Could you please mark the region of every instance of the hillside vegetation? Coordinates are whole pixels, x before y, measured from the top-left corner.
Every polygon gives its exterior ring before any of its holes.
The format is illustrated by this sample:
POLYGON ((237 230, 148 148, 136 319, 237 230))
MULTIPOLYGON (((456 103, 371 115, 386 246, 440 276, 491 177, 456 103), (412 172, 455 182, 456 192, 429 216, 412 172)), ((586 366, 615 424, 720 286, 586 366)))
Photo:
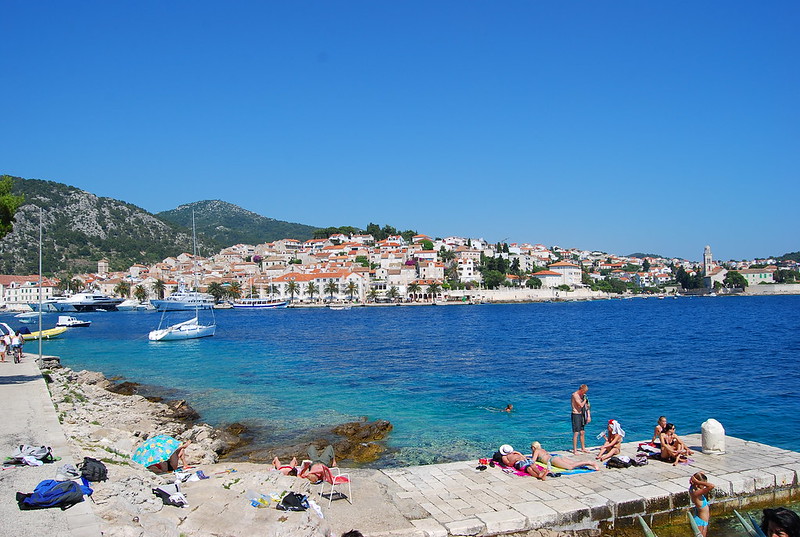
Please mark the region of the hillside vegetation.
POLYGON ((287 222, 265 217, 227 202, 216 200, 206 200, 182 205, 175 209, 158 213, 155 215, 168 222, 191 229, 192 209, 195 214, 195 221, 197 232, 213 242, 227 246, 241 243, 254 245, 286 238, 290 238, 304 241, 312 238, 317 228, 307 225, 287 222))

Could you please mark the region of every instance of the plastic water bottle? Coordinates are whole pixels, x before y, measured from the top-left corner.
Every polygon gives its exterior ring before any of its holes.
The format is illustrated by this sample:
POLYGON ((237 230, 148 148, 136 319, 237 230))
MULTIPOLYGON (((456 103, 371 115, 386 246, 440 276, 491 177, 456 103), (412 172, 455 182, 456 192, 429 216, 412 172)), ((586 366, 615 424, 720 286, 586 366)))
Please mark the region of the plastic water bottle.
POLYGON ((265 496, 250 489, 245 492, 245 496, 250 502, 251 506, 258 508, 264 508, 269 507, 270 500, 265 496))

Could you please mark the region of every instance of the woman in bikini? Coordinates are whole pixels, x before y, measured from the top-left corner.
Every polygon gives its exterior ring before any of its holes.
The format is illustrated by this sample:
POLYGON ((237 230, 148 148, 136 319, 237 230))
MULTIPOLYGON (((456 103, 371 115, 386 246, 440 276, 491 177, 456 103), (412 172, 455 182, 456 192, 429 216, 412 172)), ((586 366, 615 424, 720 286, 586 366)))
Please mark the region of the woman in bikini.
POLYGON ((272 462, 274 469, 280 472, 284 475, 297 476, 298 474, 297 465, 298 461, 297 461, 296 457, 293 457, 289 465, 282 465, 277 455, 272 462))
POLYGON ((656 443, 660 442, 660 436, 667 424, 667 418, 664 416, 660 416, 654 429, 653 436, 651 442, 656 443))
POLYGON ((710 510, 707 498, 707 494, 716 487, 710 482, 703 472, 697 472, 690 478, 689 485, 690 483, 689 491, 690 497, 694 505, 692 516, 702 536, 706 537, 710 518, 710 510))
POLYGON ((625 433, 618 421, 611 419, 608 424, 606 433, 603 434, 607 441, 601 446, 600 451, 596 459, 602 462, 606 461, 612 457, 620 454, 622 441, 625 435, 625 433))
POLYGON ((549 453, 543 449, 538 441, 534 441, 531 445, 532 456, 531 460, 567 470, 583 467, 589 467, 599 471, 600 467, 599 464, 593 461, 573 461, 558 455, 554 455, 549 453))
POLYGON ((667 462, 672 462, 674 466, 681 462, 688 462, 688 456, 694 453, 679 439, 675 433, 675 426, 671 423, 667 423, 663 431, 660 436, 661 444, 661 459, 667 462))

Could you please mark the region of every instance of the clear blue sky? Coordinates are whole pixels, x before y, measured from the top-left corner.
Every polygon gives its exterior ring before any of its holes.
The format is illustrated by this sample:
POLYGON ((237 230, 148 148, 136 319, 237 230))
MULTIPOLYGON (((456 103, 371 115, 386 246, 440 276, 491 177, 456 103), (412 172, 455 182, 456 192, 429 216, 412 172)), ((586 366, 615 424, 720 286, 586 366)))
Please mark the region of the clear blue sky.
POLYGON ((0 173, 64 182, 99 195, 126 200, 154 213, 202 199, 223 199, 268 217, 320 226, 387 224, 436 236, 456 235, 594 249, 623 254, 640 251, 700 260, 703 246, 710 244, 717 259, 741 259, 800 250, 797 234, 800 160, 800 3, 793 1, 643 2, 333 1, 311 2, 100 1, 52 2, 0 0, 0 173))

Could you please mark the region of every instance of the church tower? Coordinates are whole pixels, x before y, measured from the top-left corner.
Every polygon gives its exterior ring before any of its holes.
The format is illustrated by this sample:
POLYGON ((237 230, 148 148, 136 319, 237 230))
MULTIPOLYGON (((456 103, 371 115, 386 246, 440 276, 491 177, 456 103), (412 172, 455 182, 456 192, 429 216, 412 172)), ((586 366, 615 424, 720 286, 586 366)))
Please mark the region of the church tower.
POLYGON ((703 260, 703 276, 709 276, 712 270, 713 266, 713 262, 711 248, 709 245, 706 245, 704 249, 703 260))

